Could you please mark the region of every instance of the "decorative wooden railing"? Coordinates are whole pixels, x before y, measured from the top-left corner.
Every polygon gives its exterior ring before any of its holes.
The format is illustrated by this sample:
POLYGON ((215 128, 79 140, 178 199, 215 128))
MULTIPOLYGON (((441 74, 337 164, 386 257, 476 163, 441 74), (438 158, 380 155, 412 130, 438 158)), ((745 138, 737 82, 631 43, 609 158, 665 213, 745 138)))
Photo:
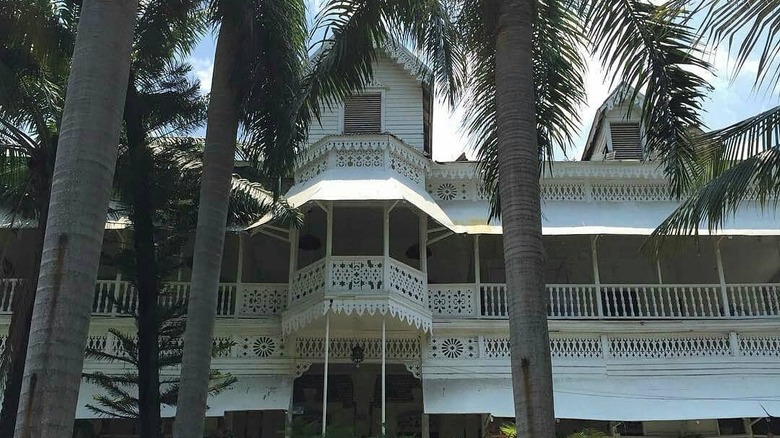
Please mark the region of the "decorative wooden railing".
MULTIPOLYGON (((552 319, 692 319, 780 317, 780 284, 734 284, 723 287, 718 285, 684 284, 605 285, 581 284, 548 284, 546 288, 548 299, 548 317, 552 319)), ((457 318, 507 318, 509 303, 505 284, 446 284, 442 285, 429 285, 430 307, 434 316, 457 318)))
POLYGON ((379 256, 331 256, 317 261, 299 270, 294 274, 289 296, 289 304, 292 305, 314 296, 322 297, 326 294, 333 296, 343 295, 368 296, 375 294, 392 294, 403 298, 424 308, 428 307, 427 281, 424 273, 389 257, 379 256))
MULTIPOLYGON (((325 289, 330 294, 363 294, 384 293, 395 294, 430 310, 435 318, 470 318, 503 319, 508 317, 508 298, 505 284, 443 284, 426 286, 424 273, 395 260, 369 256, 354 257, 333 257, 315 262, 296 272, 288 294, 288 284, 222 283, 218 288, 217 316, 226 318, 262 317, 278 315, 290 304, 297 303, 315 295, 323 296, 325 289)), ((719 285, 687 284, 602 285, 582 284, 551 284, 546 287, 548 298, 548 315, 550 319, 700 319, 780 317, 780 284, 730 284, 723 287, 719 285)), ((96 283, 92 314, 96 316, 126 316, 137 307, 137 291, 128 281, 101 280, 96 283)), ((0 284, 0 314, 11 314, 13 297, 21 290, 22 281, 18 279, 1 279, 0 284)), ((187 300, 190 290, 189 282, 171 282, 165 284, 165 292, 159 302, 166 305, 187 300)))

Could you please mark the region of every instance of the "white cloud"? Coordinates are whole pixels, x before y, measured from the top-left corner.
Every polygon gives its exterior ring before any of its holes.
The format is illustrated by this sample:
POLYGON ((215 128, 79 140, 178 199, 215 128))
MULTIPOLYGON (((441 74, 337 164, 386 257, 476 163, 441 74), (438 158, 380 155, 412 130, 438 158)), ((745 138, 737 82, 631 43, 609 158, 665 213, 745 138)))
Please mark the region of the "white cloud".
POLYGON ((213 59, 201 58, 190 58, 189 61, 193 68, 193 73, 200 83, 201 92, 205 94, 210 92, 212 78, 214 65, 213 59))

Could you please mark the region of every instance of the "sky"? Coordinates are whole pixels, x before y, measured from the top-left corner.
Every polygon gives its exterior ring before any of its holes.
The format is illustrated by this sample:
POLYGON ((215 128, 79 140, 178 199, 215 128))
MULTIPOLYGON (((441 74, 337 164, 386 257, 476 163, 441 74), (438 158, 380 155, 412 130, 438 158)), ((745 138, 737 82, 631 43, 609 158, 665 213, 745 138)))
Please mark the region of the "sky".
MULTIPOLYGON (((758 63, 754 58, 747 61, 739 76, 733 78, 727 73, 733 65, 734 59, 724 48, 708 55, 708 60, 713 66, 714 74, 704 72, 703 76, 715 88, 704 103, 703 119, 706 130, 721 128, 780 104, 780 96, 772 95, 763 90, 755 90, 753 84, 758 63)), ((453 111, 440 101, 434 105, 433 130, 433 158, 437 161, 452 161, 465 151, 470 158, 474 157, 473 151, 468 150, 469 141, 461 131, 461 111, 453 111)), ((597 109, 608 96, 613 86, 605 79, 606 75, 597 59, 589 58, 588 65, 589 69, 585 80, 587 95, 587 105, 580 110, 582 124, 578 136, 574 140, 574 148, 565 153, 557 150, 555 160, 579 160, 592 122, 597 109)), ((200 43, 191 54, 189 61, 193 68, 194 76, 200 80, 202 92, 207 93, 210 88, 215 46, 215 34, 209 33, 204 35, 200 43)), ((319 0, 309 0, 310 5, 319 0)))

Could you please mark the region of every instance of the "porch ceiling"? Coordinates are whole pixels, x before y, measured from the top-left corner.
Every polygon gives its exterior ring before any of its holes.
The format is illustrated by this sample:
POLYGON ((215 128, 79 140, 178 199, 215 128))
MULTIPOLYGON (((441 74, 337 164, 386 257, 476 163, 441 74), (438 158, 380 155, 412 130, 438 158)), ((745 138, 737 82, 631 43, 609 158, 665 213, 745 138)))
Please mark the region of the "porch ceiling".
MULTIPOLYGON (((780 412, 780 376, 739 376, 719 375, 704 377, 687 376, 660 378, 654 377, 554 379, 555 416, 561 418, 625 421, 682 420, 779 416, 780 412)), ((511 378, 494 378, 470 379, 423 379, 425 413, 489 413, 497 417, 514 417, 514 409, 511 378)))
MULTIPOLYGON (((544 235, 592 235, 596 234, 617 235, 649 235, 677 207, 677 203, 669 201, 630 201, 616 202, 604 201, 582 202, 560 201, 542 201, 542 227, 544 235)), ((452 222, 455 231, 473 234, 502 234, 501 222, 497 220, 487 221, 489 214, 489 205, 487 201, 444 201, 440 203, 443 212, 452 222)), ((762 209, 756 202, 747 202, 738 212, 737 216, 727 220, 724 228, 712 234, 723 235, 780 235, 780 229, 777 225, 777 214, 771 209, 762 209)), ((710 234, 704 225, 699 233, 705 235, 710 234)))

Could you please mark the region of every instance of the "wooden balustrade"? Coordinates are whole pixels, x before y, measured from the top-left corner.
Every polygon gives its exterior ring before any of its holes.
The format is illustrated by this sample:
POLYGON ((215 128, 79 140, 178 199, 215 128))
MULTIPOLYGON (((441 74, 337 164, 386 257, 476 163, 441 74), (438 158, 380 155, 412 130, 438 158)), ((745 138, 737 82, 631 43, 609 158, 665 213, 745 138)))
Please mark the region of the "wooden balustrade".
MULTIPOLYGON (((548 315, 550 319, 691 319, 780 317, 780 284, 731 284, 726 287, 725 301, 719 285, 681 284, 672 285, 662 284, 627 285, 607 284, 597 287, 591 284, 548 284, 546 288, 548 299, 548 315)), ((424 293, 424 274, 392 259, 387 264, 380 258, 360 262, 358 271, 371 270, 376 281, 347 284, 350 277, 355 275, 354 269, 331 276, 333 290, 353 290, 368 291, 385 289, 383 272, 388 269, 399 274, 389 287, 395 292, 406 296, 431 310, 436 317, 502 319, 509 318, 509 301, 506 285, 497 283, 437 284, 428 285, 428 294, 424 293)), ((287 307, 288 300, 299 301, 324 287, 324 261, 307 266, 299 271, 290 294, 286 284, 221 283, 218 290, 217 313, 219 317, 258 317, 278 315, 287 307)), ((96 283, 93 304, 93 315, 109 317, 129 316, 138 306, 137 290, 127 281, 102 280, 96 283)), ((186 282, 165 282, 165 292, 160 298, 160 303, 167 306, 188 300, 191 285, 186 282)), ((10 314, 14 297, 19 291, 23 281, 18 279, 1 279, 0 284, 0 314, 10 314)), ((337 263, 357 262, 351 258, 334 258, 331 263, 335 272, 337 263)))

